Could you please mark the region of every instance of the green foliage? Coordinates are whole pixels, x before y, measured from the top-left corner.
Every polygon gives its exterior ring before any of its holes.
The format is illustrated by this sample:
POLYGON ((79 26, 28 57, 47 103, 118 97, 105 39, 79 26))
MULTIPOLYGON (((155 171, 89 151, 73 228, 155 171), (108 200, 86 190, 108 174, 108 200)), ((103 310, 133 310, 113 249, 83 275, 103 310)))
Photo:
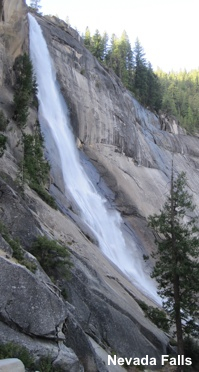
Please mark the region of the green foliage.
POLYGON ((84 39, 84 44, 86 47, 86 49, 87 47, 90 51, 91 45, 92 40, 89 28, 87 27, 85 32, 84 39))
POLYGON ((57 209, 57 206, 53 197, 45 190, 43 186, 33 182, 30 182, 30 186, 33 190, 37 192, 37 193, 41 198, 43 200, 49 205, 53 208, 56 209, 57 209))
POLYGON ((32 372, 36 372, 34 371, 39 370, 41 372, 65 372, 60 367, 56 367, 52 366, 52 359, 49 357, 43 357, 38 361, 36 363, 33 357, 30 353, 25 347, 13 342, 10 342, 5 344, 0 344, 0 359, 13 358, 17 358, 21 360, 25 367, 27 371, 32 372))
POLYGON ((2 156, 6 147, 7 137, 1 134, 0 135, 0 157, 2 156))
POLYGON ((34 371, 34 361, 28 350, 24 347, 17 344, 13 342, 10 342, 6 344, 0 344, 0 359, 13 358, 17 358, 21 360, 25 366, 27 368, 31 370, 32 371, 34 371))
POLYGON ((31 253, 36 257, 46 273, 52 278, 55 279, 61 275, 62 277, 67 279, 69 274, 69 268, 71 267, 70 256, 68 250, 66 246, 62 246, 54 240, 49 239, 45 236, 39 236, 36 240, 32 245, 31 249, 31 253))
POLYGON ((158 76, 153 71, 151 64, 147 62, 144 56, 145 54, 143 49, 138 39, 136 40, 134 49, 132 50, 127 33, 124 30, 120 38, 113 34, 110 42, 110 46, 108 46, 109 37, 106 32, 101 36, 98 29, 92 37, 89 28, 87 27, 84 38, 84 44, 99 61, 109 68, 111 68, 122 81, 125 86, 132 92, 134 93, 136 97, 142 104, 151 108, 157 111, 161 108, 162 98, 161 88, 158 76))
POLYGON ((184 342, 184 346, 185 358, 187 357, 191 358, 193 367, 195 368, 199 368, 199 342, 190 337, 185 337, 184 342))
POLYGON ((0 222, 0 232, 5 241, 9 244, 13 251, 13 256, 19 263, 23 265, 29 270, 33 272, 35 272, 36 268, 36 266, 35 264, 30 262, 24 258, 24 253, 22 248, 18 239, 13 240, 11 237, 11 236, 8 231, 8 230, 4 224, 0 222))
POLYGON ((143 48, 140 43, 140 42, 137 38, 136 40, 134 50, 133 49, 135 62, 134 81, 133 88, 136 94, 136 95, 143 104, 147 104, 147 65, 143 48))
POLYGON ((150 63, 148 63, 147 70, 147 92, 146 103, 150 108, 155 110, 158 111, 162 108, 162 96, 161 85, 158 77, 154 72, 150 63))
POLYGON ((121 38, 117 38, 115 34, 112 35, 111 41, 111 45, 109 49, 105 58, 105 61, 108 67, 112 68, 116 74, 116 75, 120 77, 124 84, 128 89, 132 90, 133 74, 133 54, 131 48, 131 47, 128 36, 126 32, 127 31, 123 31, 121 38))
POLYGON ((68 295, 66 290, 64 287, 61 291, 61 294, 66 301, 68 299, 68 295))
POLYGON ((186 128, 189 133, 193 133, 199 130, 199 109, 198 111, 199 103, 199 70, 194 70, 187 72, 186 70, 178 72, 174 72, 164 73, 160 68, 157 72, 161 86, 163 96, 162 105, 162 110, 177 117, 181 125, 186 128))
POLYGON ((13 257, 17 259, 17 261, 23 264, 24 260, 24 256, 23 251, 21 247, 20 243, 18 239, 14 240, 13 240, 9 238, 8 240, 7 238, 7 241, 9 244, 13 251, 13 257))
POLYGON ((199 70, 194 70, 189 72, 185 71, 165 73, 159 69, 156 73, 153 71, 151 63, 146 60, 144 50, 137 38, 133 50, 131 47, 127 33, 124 30, 120 38, 113 34, 110 41, 107 33, 100 35, 98 29, 92 37, 88 26, 84 36, 84 44, 99 61, 112 70, 119 76, 123 83, 135 96, 143 105, 158 112, 160 109, 177 117, 181 126, 185 127, 189 133, 196 133, 199 129, 199 70))
POLYGON ((46 182, 48 178, 50 169, 48 162, 46 162, 43 156, 43 140, 40 133, 38 125, 37 128, 34 134, 35 135, 26 134, 25 133, 23 137, 24 151, 24 161, 23 165, 24 169, 24 178, 30 181, 33 181, 38 184, 41 184, 46 182))
POLYGON ((107 47, 108 37, 107 33, 104 33, 102 37, 97 29, 94 34, 95 35, 91 36, 89 28, 87 26, 84 38, 84 43, 85 45, 98 60, 102 62, 105 58, 107 47))
POLYGON ((45 357, 41 358, 41 359, 39 363, 39 366, 38 367, 40 372, 53 372, 55 371, 53 367, 52 366, 52 362, 50 358, 48 357, 45 357))
POLYGON ((40 130, 38 123, 36 123, 36 127, 34 135, 26 134, 23 135, 24 153, 24 158, 21 169, 22 169, 22 176, 23 182, 27 180, 31 188, 35 190, 42 199, 52 207, 57 210, 56 204, 53 198, 45 189, 45 185, 48 181, 50 169, 49 163, 44 159, 43 152, 43 139, 41 135, 40 130))
POLYGON ((143 253, 143 258, 145 262, 148 260, 149 260, 149 256, 144 254, 143 253))
POLYGON ((3 133, 6 129, 8 122, 8 121, 3 111, 1 109, 0 112, 0 131, 3 131, 3 133))
POLYGON ((155 308, 152 306, 148 306, 145 302, 141 301, 138 301, 139 306, 141 307, 147 317, 159 328, 166 332, 169 332, 169 320, 168 320, 165 312, 157 308, 155 308))
POLYGON ((15 63, 13 68, 15 71, 16 78, 16 82, 14 87, 15 91, 14 96, 14 118, 20 128, 24 128, 27 122, 28 114, 29 107, 32 102, 37 90, 36 80, 33 73, 33 67, 29 57, 26 53, 16 58, 15 63))
POLYGON ((5 241, 8 243, 13 250, 13 257, 17 259, 20 263, 22 262, 24 258, 23 251, 20 245, 20 243, 18 239, 14 240, 11 237, 8 231, 8 230, 4 224, 0 222, 0 232, 5 241))
POLYGON ((196 224, 196 219, 191 215, 195 207, 192 201, 192 197, 188 192, 186 188, 186 176, 183 172, 174 180, 172 171, 171 185, 171 189, 165 204, 160 213, 149 217, 149 223, 156 233, 157 252, 153 255, 156 259, 156 263, 151 276, 157 279, 158 285, 158 293, 164 299, 163 306, 167 311, 170 321, 176 324, 178 347, 183 345, 183 335, 187 334, 191 334, 195 336, 199 334, 199 328, 197 324, 197 320, 199 316, 199 304, 198 300, 199 284, 199 264, 198 260, 199 254, 199 241, 198 234, 199 230, 196 224), (189 211, 190 218, 186 217, 189 211), (185 217, 188 219, 185 224, 185 217))

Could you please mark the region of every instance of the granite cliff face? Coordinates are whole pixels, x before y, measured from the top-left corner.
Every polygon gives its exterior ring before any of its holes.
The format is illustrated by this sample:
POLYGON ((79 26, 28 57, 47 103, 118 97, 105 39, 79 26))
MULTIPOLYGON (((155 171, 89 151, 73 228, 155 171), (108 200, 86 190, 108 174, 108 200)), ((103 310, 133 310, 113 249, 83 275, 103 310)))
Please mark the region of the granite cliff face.
MULTIPOLYGON (((150 304, 150 300, 142 294, 106 259, 92 240, 88 238, 89 232, 85 230, 84 222, 70 210, 70 203, 64 199, 61 170, 53 153, 48 155, 52 162, 52 178, 51 191, 56 197, 61 209, 56 211, 47 205, 26 185, 23 194, 15 181, 18 173, 22 152, 20 147, 21 133, 12 119, 13 82, 14 74, 12 67, 16 57, 28 48, 28 28, 24 1, 5 0, 0 7, 0 84, 1 98, 0 107, 8 117, 9 123, 7 132, 8 142, 4 155, 0 159, 0 219, 7 227, 13 239, 18 237, 24 249, 28 250, 36 236, 43 234, 69 246, 74 267, 71 272, 71 279, 67 282, 61 279, 59 284, 68 292, 68 302, 64 300, 35 259, 27 252, 27 256, 37 264, 35 275, 13 260, 11 247, 1 238, 0 265, 1 269, 0 290, 2 301, 0 307, 0 342, 4 343, 15 340, 28 348, 35 358, 51 353, 53 366, 61 366, 64 371, 109 371, 102 360, 107 361, 107 353, 116 352, 118 356, 131 357, 159 357, 168 350, 168 337, 145 317, 136 300, 140 299, 150 304)), ((149 214, 157 212, 164 202, 171 170, 171 161, 173 156, 175 172, 186 170, 191 191, 199 209, 197 185, 199 181, 198 169, 199 165, 199 138, 187 136, 175 120, 163 116, 158 116, 143 108, 123 86, 119 79, 111 72, 103 68, 95 58, 84 48, 83 43, 77 32, 56 18, 36 17, 43 30, 55 67, 61 90, 69 108, 72 125, 82 157, 82 162, 88 172, 92 169, 90 161, 98 170, 90 172, 93 181, 114 206, 121 212, 127 225, 131 227, 142 252, 150 252, 154 247, 153 236, 147 225, 146 219, 149 214)), ((31 107, 27 130, 31 132, 37 113, 35 109, 31 107)))
MULTIPOLYGON (((117 207, 132 223, 134 230, 138 224, 138 235, 141 231, 140 225, 145 226, 144 218, 160 209, 164 202, 171 173, 172 157, 174 161, 174 168, 176 172, 185 171, 188 177, 190 190, 194 195, 195 202, 199 207, 199 202, 197 190, 199 153, 198 148, 199 140, 195 137, 187 136, 175 118, 170 118, 163 114, 159 116, 142 107, 123 86, 118 78, 110 71, 102 67, 96 59, 84 48, 82 40, 77 33, 63 22, 56 19, 57 18, 36 18, 41 26, 46 39, 56 69, 58 81, 69 108, 73 129, 78 139, 79 146, 87 155, 98 170, 103 179, 114 193, 114 202, 117 207)), ((95 182, 100 184, 100 178, 95 182)))

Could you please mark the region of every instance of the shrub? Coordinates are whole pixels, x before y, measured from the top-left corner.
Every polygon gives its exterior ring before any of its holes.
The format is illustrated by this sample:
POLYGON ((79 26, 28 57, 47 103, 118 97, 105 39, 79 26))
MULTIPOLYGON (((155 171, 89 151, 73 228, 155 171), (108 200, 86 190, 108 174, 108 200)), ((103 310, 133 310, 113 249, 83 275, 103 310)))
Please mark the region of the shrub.
POLYGON ((66 290, 64 287, 61 291, 62 298, 63 297, 66 301, 68 299, 68 295, 66 290))
POLYGON ((7 137, 1 134, 0 135, 0 158, 2 156, 6 147, 6 145, 7 137))
POLYGON ((20 264, 25 266, 26 268, 34 273, 36 269, 36 265, 34 263, 30 262, 24 258, 24 253, 22 248, 18 239, 14 240, 11 237, 5 225, 0 222, 0 232, 5 241, 9 244, 13 251, 13 256, 20 264))
POLYGON ((72 265, 70 261, 70 256, 67 247, 59 245, 55 240, 51 240, 44 236, 39 236, 36 240, 32 245, 31 249, 31 253, 36 257, 44 270, 53 280, 59 275, 67 279, 69 275, 69 269, 72 265))
POLYGON ((57 209, 57 206, 55 201, 53 197, 45 190, 43 186, 36 183, 31 182, 30 185, 30 186, 33 190, 37 192, 37 193, 41 198, 43 200, 49 205, 53 208, 56 209, 57 209))
POLYGON ((40 130, 39 124, 40 123, 36 122, 36 127, 34 135, 26 134, 23 135, 24 153, 24 157, 21 170, 22 172, 22 176, 23 182, 28 181, 30 187, 37 192, 40 197, 53 208, 57 209, 56 203, 53 198, 45 189, 45 185, 47 182, 49 177, 50 167, 49 163, 44 159, 43 152, 43 139, 40 130))
POLYGON ((14 98, 14 118, 20 128, 24 128, 27 122, 28 114, 29 107, 35 95, 36 95, 37 89, 36 79, 33 73, 33 67, 29 57, 26 53, 16 58, 15 63, 13 68, 15 71, 16 78, 14 98))
POLYGON ((5 131, 7 126, 8 122, 7 118, 6 118, 4 113, 1 109, 0 112, 0 131, 5 131))
POLYGON ((199 367, 199 341, 195 341, 194 339, 190 337, 186 337, 184 340, 184 349, 185 357, 189 357, 191 358, 193 367, 199 367))
POLYGON ((32 357, 26 348, 15 343, 11 342, 9 343, 0 345, 0 359, 11 358, 17 358, 21 360, 25 366, 27 368, 31 369, 31 371, 35 369, 33 369, 34 365, 34 361, 32 357))
POLYGON ((20 359, 23 363, 26 369, 30 372, 35 372, 37 368, 40 372, 64 372, 62 368, 52 366, 52 359, 49 357, 43 357, 38 361, 40 362, 35 362, 33 357, 28 350, 24 347, 13 342, 11 342, 4 344, 0 344, 0 359, 12 358, 16 358, 20 359))
POLYGON ((169 321, 166 316, 165 312, 157 308, 155 308, 152 306, 148 306, 145 302, 141 301, 138 301, 139 306, 141 307, 147 317, 159 328, 166 332, 169 332, 170 327, 169 326, 169 321))
POLYGON ((63 372, 65 371, 65 367, 64 369, 60 367, 54 367, 52 364, 52 359, 49 357, 42 357, 39 362, 39 363, 37 367, 39 371, 40 372, 63 372))
POLYGON ((39 129, 38 125, 34 134, 35 135, 26 134, 25 133, 23 137, 24 151, 24 161, 23 165, 24 167, 25 177, 29 180, 31 180, 38 184, 39 184, 43 182, 44 184, 47 180, 49 175, 50 167, 47 161, 46 162, 43 156, 43 140, 39 129))

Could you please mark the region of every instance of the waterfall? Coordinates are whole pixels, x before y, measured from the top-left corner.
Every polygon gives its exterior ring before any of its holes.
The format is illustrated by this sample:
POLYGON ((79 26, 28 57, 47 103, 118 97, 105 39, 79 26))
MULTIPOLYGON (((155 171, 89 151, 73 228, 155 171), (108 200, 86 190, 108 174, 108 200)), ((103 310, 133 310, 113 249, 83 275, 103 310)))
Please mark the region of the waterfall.
POLYGON ((93 233, 97 240, 100 248, 105 256, 117 266, 139 289, 160 304, 160 300, 156 292, 156 287, 152 279, 144 273, 141 260, 135 243, 133 239, 126 241, 122 232, 122 220, 120 214, 116 211, 107 208, 107 202, 103 197, 99 195, 94 186, 89 179, 80 163, 79 156, 70 125, 67 109, 56 80, 56 76, 51 58, 41 29, 34 17, 29 14, 30 38, 30 54, 36 76, 38 86, 39 116, 40 126, 45 125, 48 129, 53 137, 57 147, 59 154, 65 187, 65 193, 71 197, 77 204, 83 221, 87 224, 93 233))

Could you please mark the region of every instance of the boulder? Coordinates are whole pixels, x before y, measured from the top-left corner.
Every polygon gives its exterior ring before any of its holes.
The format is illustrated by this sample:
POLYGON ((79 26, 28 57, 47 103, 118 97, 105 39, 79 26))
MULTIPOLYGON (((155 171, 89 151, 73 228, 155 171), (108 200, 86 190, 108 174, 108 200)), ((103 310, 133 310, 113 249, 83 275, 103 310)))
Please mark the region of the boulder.
POLYGON ((23 364, 19 359, 15 358, 7 358, 9 359, 0 360, 0 372, 25 372, 25 368, 23 364))
POLYGON ((50 337, 53 339, 57 339, 57 326, 64 321, 67 313, 66 308, 63 302, 60 298, 43 283, 38 280, 31 272, 21 265, 13 263, 2 257, 0 257, 0 291, 1 295, 0 314, 1 319, 12 327, 22 330, 24 333, 44 337, 50 337))
MULTIPOLYGON (((82 372, 82 367, 77 357, 72 349, 68 348, 64 345, 62 343, 58 344, 49 340, 40 339, 36 337, 32 338, 31 337, 11 328, 4 323, 0 322, 0 344, 4 344, 8 343, 13 342, 17 344, 26 348, 35 361, 36 365, 42 358, 49 358, 55 367, 62 367, 64 372, 82 372)), ((12 372, 16 372, 13 369, 12 372)))

